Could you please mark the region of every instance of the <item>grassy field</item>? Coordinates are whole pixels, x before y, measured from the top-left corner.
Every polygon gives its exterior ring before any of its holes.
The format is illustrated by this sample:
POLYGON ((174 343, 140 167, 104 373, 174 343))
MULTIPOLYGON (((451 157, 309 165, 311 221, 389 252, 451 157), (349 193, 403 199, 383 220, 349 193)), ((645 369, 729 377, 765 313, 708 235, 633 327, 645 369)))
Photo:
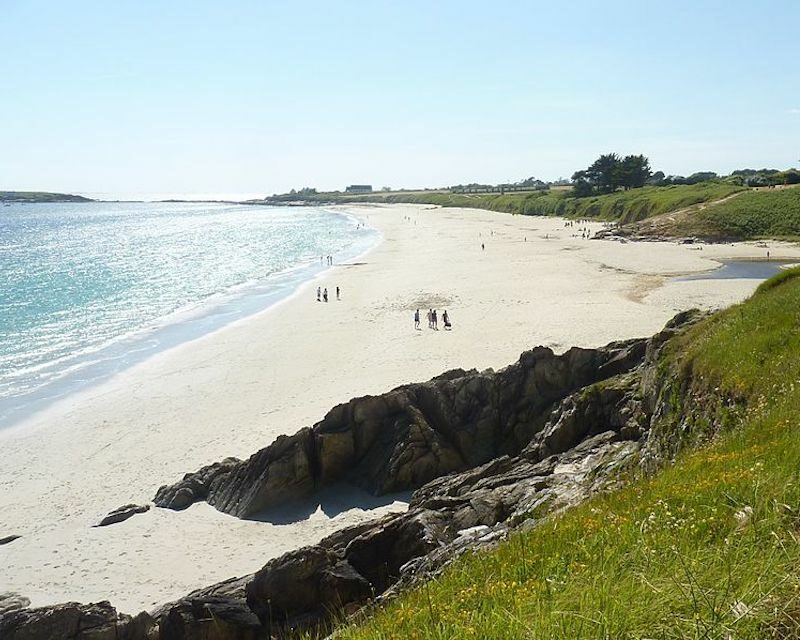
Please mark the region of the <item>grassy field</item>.
POLYGON ((719 239, 746 238, 750 239, 763 237, 795 239, 800 238, 800 188, 792 187, 787 189, 750 191, 728 201, 702 209, 678 221, 672 231, 673 235, 689 236, 693 235, 719 239))
POLYGON ((516 534, 494 552, 470 555, 457 561, 437 579, 391 603, 358 626, 346 627, 336 638, 350 639, 541 638, 579 639, 670 638, 800 638, 800 482, 800 269, 766 282, 749 301, 718 314, 694 327, 672 349, 665 361, 679 380, 692 380, 694 392, 719 398, 724 411, 726 398, 739 398, 746 406, 726 432, 718 433, 708 445, 680 454, 675 463, 653 477, 632 478, 626 488, 599 497, 527 532, 516 534))
POLYGON ((697 204, 719 199, 741 190, 741 187, 717 183, 701 183, 696 185, 676 185, 664 187, 647 187, 587 198, 574 198, 569 190, 554 190, 550 192, 537 192, 501 194, 456 194, 436 192, 396 193, 387 192, 361 196, 341 196, 341 202, 372 202, 432 204, 449 207, 471 207, 515 214, 534 215, 554 215, 615 221, 626 223, 697 204))

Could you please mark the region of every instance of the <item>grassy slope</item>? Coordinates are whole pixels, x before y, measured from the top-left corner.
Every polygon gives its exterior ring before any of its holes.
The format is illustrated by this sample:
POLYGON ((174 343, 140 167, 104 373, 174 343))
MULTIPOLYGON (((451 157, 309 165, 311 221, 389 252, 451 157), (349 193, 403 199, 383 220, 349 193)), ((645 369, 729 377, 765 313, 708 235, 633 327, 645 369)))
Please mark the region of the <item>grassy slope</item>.
POLYGON ((680 454, 675 464, 651 478, 634 479, 625 489, 604 495, 528 532, 518 534, 494 552, 469 556, 454 563, 440 578, 392 603, 362 625, 345 629, 339 638, 643 638, 733 638, 798 637, 800 627, 800 549, 797 530, 800 523, 800 330, 800 269, 766 283, 748 302, 725 311, 693 328, 666 358, 669 364, 718 397, 735 396, 748 402, 739 427, 718 435, 710 445, 680 454))
POLYGON ((361 196, 341 196, 343 202, 373 202, 434 204, 443 206, 470 207, 517 214, 538 215, 556 215, 619 221, 626 223, 700 203, 719 199, 742 189, 735 186, 716 183, 703 183, 695 185, 677 185, 665 187, 649 187, 588 198, 572 198, 569 191, 534 192, 530 193, 490 194, 411 193, 383 193, 361 196))
POLYGON ((765 237, 800 238, 800 187, 775 190, 750 191, 718 205, 710 206, 687 217, 679 222, 673 231, 675 235, 694 235, 713 238, 754 238, 765 237))

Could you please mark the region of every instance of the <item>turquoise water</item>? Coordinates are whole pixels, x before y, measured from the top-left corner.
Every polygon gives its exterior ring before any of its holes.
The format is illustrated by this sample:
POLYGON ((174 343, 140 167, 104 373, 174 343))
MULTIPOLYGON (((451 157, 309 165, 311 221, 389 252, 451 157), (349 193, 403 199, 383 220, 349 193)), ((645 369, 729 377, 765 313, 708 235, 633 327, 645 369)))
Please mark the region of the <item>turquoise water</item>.
POLYGON ((320 264, 320 255, 330 255, 340 262, 364 252, 377 241, 377 232, 361 226, 356 218, 318 208, 287 208, 195 203, 84 203, 80 204, 14 204, 0 209, 0 426, 13 422, 52 400, 104 378, 160 350, 206 333, 231 321, 263 309, 294 291, 301 282, 313 277, 328 267, 320 264))

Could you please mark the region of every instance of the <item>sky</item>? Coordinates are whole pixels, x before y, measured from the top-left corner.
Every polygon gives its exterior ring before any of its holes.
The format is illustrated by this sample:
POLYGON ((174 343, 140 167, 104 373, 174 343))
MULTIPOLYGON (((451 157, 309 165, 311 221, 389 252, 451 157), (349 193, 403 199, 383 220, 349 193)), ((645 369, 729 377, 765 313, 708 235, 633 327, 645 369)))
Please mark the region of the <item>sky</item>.
POLYGON ((547 180, 570 176, 604 152, 641 153, 667 174, 800 165, 800 1, 641 1, 568 2, 372 1, 119 0, 0 0, 0 189, 92 193, 279 193, 295 188, 341 189, 354 182, 397 188, 433 187, 472 182, 511 182, 531 176, 547 180))

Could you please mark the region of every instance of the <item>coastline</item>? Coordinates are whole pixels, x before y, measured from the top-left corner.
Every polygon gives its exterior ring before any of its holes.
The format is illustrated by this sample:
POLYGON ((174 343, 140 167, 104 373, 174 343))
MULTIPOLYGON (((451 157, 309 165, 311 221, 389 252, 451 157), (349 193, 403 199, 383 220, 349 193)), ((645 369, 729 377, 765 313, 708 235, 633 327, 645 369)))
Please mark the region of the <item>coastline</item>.
MULTIPOLYGON (((557 218, 534 218, 482 211, 398 205, 336 208, 361 215, 384 236, 382 242, 352 264, 335 266, 270 308, 147 359, 101 384, 55 404, 15 428, 0 433, 7 461, 0 473, 2 534, 21 534, 22 538, 0 549, 6 570, 0 578, 0 591, 11 590, 30 597, 35 605, 65 600, 111 600, 119 609, 134 612, 179 596, 202 585, 257 569, 270 558, 371 514, 352 507, 366 498, 355 493, 337 507, 321 499, 281 524, 235 520, 201 504, 179 514, 156 509, 110 528, 90 529, 106 512, 127 502, 148 502, 158 486, 200 466, 230 455, 245 457, 281 433, 291 433, 320 419, 329 408, 354 396, 381 392, 400 384, 427 379, 453 367, 497 368, 514 361, 522 350, 541 344, 560 352, 572 345, 599 346, 612 340, 652 334, 681 308, 724 306, 748 296, 758 281, 672 280, 672 276, 715 268, 716 260, 757 256, 764 250, 751 244, 696 247, 581 240, 557 218), (417 307, 447 308, 454 325, 452 332, 414 331, 410 316, 417 307), (315 303, 315 285, 342 288, 342 302, 315 303)), ((799 257, 799 250, 772 242, 774 256, 799 257)), ((373 502, 382 509, 403 509, 402 501, 390 498, 373 502)))
MULTIPOLYGON (((70 359, 65 370, 61 371, 53 364, 42 368, 53 371, 54 379, 46 384, 20 395, 0 398, 0 432, 12 428, 57 402, 106 382, 116 375, 153 357, 187 342, 198 339, 224 328, 230 324, 262 312, 294 295, 304 283, 315 280, 332 267, 319 264, 315 261, 299 263, 287 269, 270 274, 260 280, 246 282, 179 309, 146 326, 114 338, 98 349, 94 349, 70 359)), ((344 263, 358 260, 383 241, 377 229, 367 228, 368 235, 355 235, 348 250, 337 254, 336 259, 344 263)), ((360 218, 326 207, 319 207, 320 210, 362 222, 360 218)))

